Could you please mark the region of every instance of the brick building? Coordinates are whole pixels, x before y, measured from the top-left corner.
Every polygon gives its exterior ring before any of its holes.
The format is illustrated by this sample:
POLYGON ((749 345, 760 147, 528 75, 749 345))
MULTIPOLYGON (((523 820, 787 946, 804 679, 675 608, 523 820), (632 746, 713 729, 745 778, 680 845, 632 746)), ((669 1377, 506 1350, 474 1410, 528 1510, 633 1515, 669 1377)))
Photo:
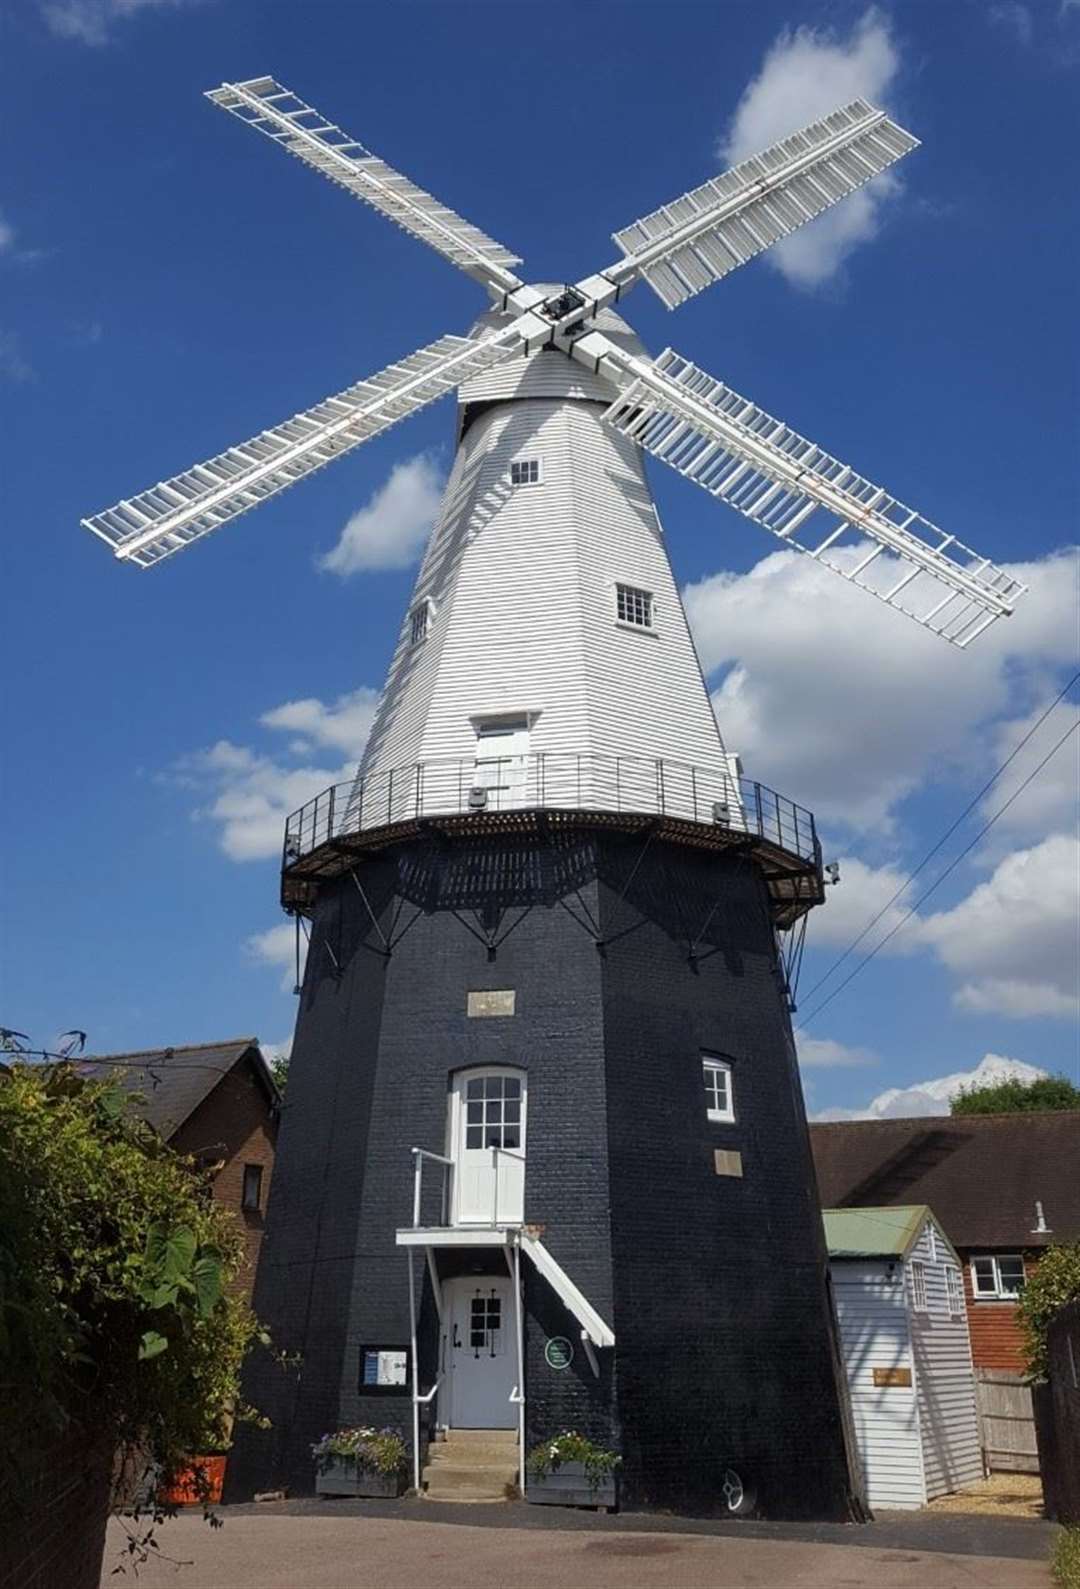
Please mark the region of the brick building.
POLYGON ((962 1261, 974 1368, 1020 1373, 1024 1366, 1015 1306, 1025 1278, 1048 1245, 1080 1241, 1080 1111, 932 1117, 813 1124, 810 1132, 820 1193, 824 1206, 841 1207, 926 1203, 931 1206, 962 1261))
POLYGON ((216 1043, 93 1056, 80 1068, 98 1078, 117 1077, 128 1091, 140 1095, 135 1110, 179 1152, 190 1156, 211 1173, 214 1199, 233 1211, 244 1232, 247 1263, 236 1283, 251 1298, 263 1232, 264 1218, 276 1151, 280 1096, 256 1038, 247 1037, 216 1043))

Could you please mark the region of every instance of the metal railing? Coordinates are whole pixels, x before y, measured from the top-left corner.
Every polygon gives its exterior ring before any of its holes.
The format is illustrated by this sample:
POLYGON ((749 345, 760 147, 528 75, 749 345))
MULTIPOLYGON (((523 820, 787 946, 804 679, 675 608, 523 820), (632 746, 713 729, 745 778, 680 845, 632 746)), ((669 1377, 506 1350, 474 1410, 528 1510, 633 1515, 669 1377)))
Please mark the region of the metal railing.
POLYGON ((760 783, 731 774, 720 761, 706 768, 672 760, 596 753, 542 753, 477 762, 473 757, 431 761, 376 771, 363 780, 331 786, 291 815, 286 824, 283 865, 286 870, 331 841, 425 817, 520 810, 570 810, 655 815, 727 828, 768 842, 811 863, 817 858, 817 843, 813 815, 760 783))
MULTIPOLYGON (((477 1220, 464 1222, 451 1218, 453 1206, 453 1179, 456 1161, 443 1155, 414 1146, 410 1151, 413 1161, 413 1190, 412 1229, 429 1228, 429 1223, 424 1220, 424 1194, 423 1167, 426 1160, 441 1166, 440 1213, 438 1224, 440 1228, 490 1224, 493 1228, 499 1225, 500 1158, 515 1160, 525 1167, 525 1153, 494 1146, 484 1151, 491 1152, 494 1173, 490 1221, 477 1220)), ((522 1222, 519 1216, 502 1222, 508 1225, 518 1225, 522 1222)))

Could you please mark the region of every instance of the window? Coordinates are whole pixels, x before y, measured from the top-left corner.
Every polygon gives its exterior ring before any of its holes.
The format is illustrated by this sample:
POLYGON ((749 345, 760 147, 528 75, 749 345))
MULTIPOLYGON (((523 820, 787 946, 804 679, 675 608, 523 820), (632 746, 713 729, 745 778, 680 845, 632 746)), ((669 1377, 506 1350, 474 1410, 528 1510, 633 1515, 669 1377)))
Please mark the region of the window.
POLYGON ((242 1200, 242 1209, 249 1211, 258 1211, 261 1206, 261 1191, 263 1168, 259 1165, 247 1164, 244 1168, 243 1177, 242 1200))
POLYGON ((642 589, 621 584, 616 584, 616 608, 618 621, 636 628, 651 629, 653 625, 653 597, 651 593, 642 589))
POLYGON ((510 473, 511 485, 515 487, 524 486, 541 483, 541 465, 538 457, 513 461, 510 466, 510 473))
POLYGON ((410 645, 415 646, 424 640, 428 631, 430 608, 430 601, 424 600, 412 608, 410 615, 410 645))
POLYGON ((972 1291, 975 1298, 985 1300, 1016 1300, 1024 1286, 1023 1258, 1019 1255, 993 1256, 974 1256, 971 1260, 972 1291))
POLYGON ((913 1308, 917 1311, 922 1312, 928 1312, 928 1301, 925 1270, 925 1265, 918 1261, 913 1261, 910 1267, 913 1308))
POLYGON ((711 1121, 733 1122, 735 1118, 731 1066, 729 1062, 714 1056, 702 1055, 703 1078, 705 1090, 707 1118, 711 1121))
POLYGON ((480 1349, 486 1349, 492 1356, 496 1355, 498 1344, 498 1333, 501 1328, 501 1299, 497 1293, 492 1292, 488 1297, 478 1293, 470 1300, 469 1345, 478 1356, 480 1349))
POLYGON ((950 1265, 946 1267, 946 1277, 949 1313, 951 1317, 957 1317, 962 1315, 964 1311, 963 1293, 960 1274, 956 1268, 950 1265))
POLYGON ((465 1145, 467 1149, 498 1148, 518 1150, 521 1145, 522 1084, 520 1077, 502 1074, 473 1078, 467 1081, 465 1093, 466 1128, 465 1145))

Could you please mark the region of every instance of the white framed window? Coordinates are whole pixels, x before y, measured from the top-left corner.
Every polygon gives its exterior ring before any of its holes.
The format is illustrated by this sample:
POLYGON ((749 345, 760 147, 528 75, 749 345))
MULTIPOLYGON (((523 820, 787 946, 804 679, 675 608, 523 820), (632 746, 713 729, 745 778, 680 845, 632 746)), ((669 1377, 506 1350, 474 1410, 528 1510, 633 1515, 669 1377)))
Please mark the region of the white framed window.
POLYGON ((702 1068, 706 1102, 707 1119, 711 1121, 733 1122, 735 1118, 731 1063, 717 1056, 702 1053, 702 1068))
POLYGON ((428 632, 431 609, 431 602, 426 599, 418 603, 411 609, 409 617, 409 642, 412 647, 419 644, 425 639, 428 632))
POLYGON ((973 1295, 977 1300, 999 1300, 1012 1301, 1017 1299, 1024 1285, 1024 1267, 1022 1255, 981 1255, 971 1257, 970 1268, 973 1295))
POLYGON ((541 460, 537 458, 528 458, 512 461, 510 467, 510 480, 513 487, 519 487, 540 484, 542 479, 541 460))
POLYGON ((950 1264, 946 1269, 946 1279, 949 1313, 951 1318, 962 1316, 964 1309, 963 1289, 959 1270, 950 1264))
POLYGON ((912 1298, 913 1308, 918 1312, 928 1312, 928 1299, 925 1266, 921 1261, 913 1261, 910 1266, 912 1298))
POLYGON ((616 587, 616 617, 618 622, 638 629, 653 629, 654 604, 652 593, 640 588, 618 583, 616 587))

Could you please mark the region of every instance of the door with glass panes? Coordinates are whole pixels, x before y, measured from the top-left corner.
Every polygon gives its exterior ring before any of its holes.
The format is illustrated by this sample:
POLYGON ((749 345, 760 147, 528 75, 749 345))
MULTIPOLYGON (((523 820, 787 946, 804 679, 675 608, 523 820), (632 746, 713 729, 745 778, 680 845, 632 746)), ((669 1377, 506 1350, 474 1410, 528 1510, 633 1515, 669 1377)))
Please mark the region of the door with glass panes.
POLYGON ((483 1067, 460 1073, 455 1080, 451 1094, 450 1153, 454 1165, 452 1202, 454 1224, 516 1225, 523 1221, 526 1111, 526 1080, 524 1071, 511 1068, 483 1067))
POLYGON ((481 1274, 455 1277, 444 1284, 444 1370, 447 1375, 447 1421, 453 1428, 513 1428, 517 1421, 517 1404, 510 1399, 516 1382, 516 1323, 512 1286, 507 1276, 481 1274))

